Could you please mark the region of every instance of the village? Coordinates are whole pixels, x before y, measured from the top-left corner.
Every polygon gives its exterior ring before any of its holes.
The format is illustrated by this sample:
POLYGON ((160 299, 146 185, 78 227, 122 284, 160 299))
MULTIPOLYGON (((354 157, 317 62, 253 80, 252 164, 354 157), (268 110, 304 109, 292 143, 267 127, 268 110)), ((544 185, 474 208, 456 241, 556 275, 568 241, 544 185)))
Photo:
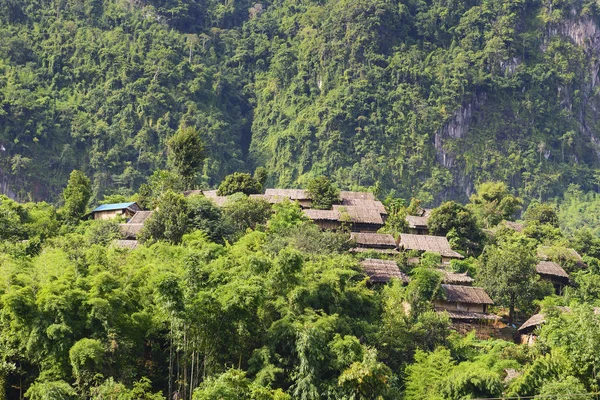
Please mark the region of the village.
MULTIPOLYGON (((396 279, 404 285, 410 284, 410 268, 418 265, 425 254, 439 255, 439 264, 434 268, 442 277, 438 296, 434 302, 434 311, 448 316, 455 331, 464 334, 474 331, 479 339, 500 338, 530 345, 535 342, 537 329, 545 322, 544 313, 533 314, 517 325, 506 323, 506 310, 495 306, 494 301, 482 287, 475 286, 475 277, 466 272, 458 272, 453 267, 453 260, 463 260, 466 256, 453 249, 447 237, 431 235, 427 224, 433 209, 419 208, 417 215, 406 215, 407 232, 395 236, 389 233, 380 233, 388 217, 387 207, 370 192, 339 191, 339 200, 329 209, 313 209, 311 194, 302 189, 266 189, 263 194, 250 194, 250 198, 263 200, 271 204, 289 201, 299 205, 305 217, 313 221, 321 230, 349 232, 351 245, 349 252, 355 255, 370 286, 385 285, 396 279)), ((128 249, 134 249, 139 246, 138 235, 153 211, 143 209, 135 202, 100 205, 91 212, 90 217, 97 220, 112 219, 116 217, 124 218, 126 222, 119 224, 122 238, 114 242, 115 246, 128 249)), ((538 262, 535 268, 540 280, 550 283, 556 295, 561 295, 564 288, 570 284, 569 275, 560 264, 545 252, 541 245, 537 252, 538 262)), ((203 196, 212 201, 216 206, 221 207, 227 203, 229 197, 217 195, 217 190, 188 190, 183 196, 203 196)), ((523 231, 523 224, 511 221, 501 221, 504 228, 519 232, 523 231)), ((574 249, 567 249, 573 259, 584 266, 581 256, 574 249)), ((569 312, 569 307, 555 307, 560 312, 569 312)), ((406 314, 410 313, 410 305, 405 302, 404 307, 406 314)))

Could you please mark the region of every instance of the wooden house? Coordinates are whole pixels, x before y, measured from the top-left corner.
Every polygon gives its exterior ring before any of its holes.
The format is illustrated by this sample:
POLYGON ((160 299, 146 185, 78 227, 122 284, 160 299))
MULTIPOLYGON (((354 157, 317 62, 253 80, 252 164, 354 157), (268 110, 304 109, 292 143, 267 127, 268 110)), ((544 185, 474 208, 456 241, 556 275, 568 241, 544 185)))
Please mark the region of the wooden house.
POLYGON ((400 249, 407 250, 425 251, 440 254, 444 263, 448 263, 452 259, 462 259, 465 257, 452 250, 446 237, 440 236, 419 235, 413 234, 401 234, 399 245, 400 249))
POLYGON ((305 209, 311 207, 312 201, 309 195, 306 190, 300 189, 266 189, 264 195, 268 197, 275 198, 287 198, 293 201, 298 201, 301 207, 305 209))
POLYGON ((410 278, 400 270, 396 262, 390 260, 370 259, 366 259, 361 261, 360 265, 365 273, 369 278, 369 281, 374 284, 379 283, 386 283, 393 278, 401 280, 403 284, 407 284, 410 282, 410 278))
MULTIPOLYGON (((537 338, 537 334, 536 330, 543 324, 546 322, 545 314, 541 312, 531 316, 528 320, 523 323, 517 330, 520 336, 520 342, 523 344, 533 344, 537 338)), ((562 312, 571 312, 571 308, 562 306, 556 306, 552 308, 562 312)), ((594 308, 594 311, 597 315, 600 311, 600 308, 594 308)))
POLYGON ((459 273, 451 271, 444 269, 437 269, 437 271, 441 273, 442 277, 443 283, 453 285, 472 286, 474 279, 470 277, 467 273, 459 273))
POLYGON ((443 312, 447 312, 452 320, 461 321, 492 320, 498 319, 498 317, 487 313, 487 309, 488 305, 493 305, 493 302, 483 288, 478 287, 455 285, 441 284, 442 297, 434 302, 436 311, 443 312))
POLYGON ((352 199, 341 199, 341 206, 348 207, 354 207, 358 209, 366 209, 375 211, 380 214, 380 217, 384 223, 387 218, 388 214, 384 204, 377 200, 352 199))
POLYGON ((111 219, 120 216, 127 218, 131 217, 137 212, 142 210, 135 202, 127 202, 129 203, 124 203, 106 204, 99 206, 92 211, 92 215, 94 220, 102 220, 111 219))
POLYGON ((558 263, 551 261, 540 261, 536 266, 536 271, 540 277, 542 279, 549 282, 554 286, 556 294, 561 294, 564 287, 569 284, 569 276, 566 272, 558 263))
POLYGON ((340 216, 340 222, 345 223, 349 226, 351 231, 356 232, 376 232, 384 226, 384 221, 380 211, 376 208, 372 208, 368 206, 360 205, 334 205, 333 210, 338 212, 340 216))
POLYGON ((422 235, 428 235, 429 233, 428 222, 429 216, 414 216, 410 215, 406 217, 407 224, 408 222, 409 233, 413 234, 422 235))
POLYGON ((303 212, 306 217, 310 219, 318 226, 324 230, 337 230, 341 228, 342 224, 340 220, 341 216, 337 210, 324 210, 308 209, 304 209, 303 212))
POLYGON ((353 252, 367 252, 371 251, 386 254, 398 254, 394 237, 390 234, 366 233, 358 233, 356 232, 351 234, 351 239, 356 243, 356 247, 351 250, 353 252))

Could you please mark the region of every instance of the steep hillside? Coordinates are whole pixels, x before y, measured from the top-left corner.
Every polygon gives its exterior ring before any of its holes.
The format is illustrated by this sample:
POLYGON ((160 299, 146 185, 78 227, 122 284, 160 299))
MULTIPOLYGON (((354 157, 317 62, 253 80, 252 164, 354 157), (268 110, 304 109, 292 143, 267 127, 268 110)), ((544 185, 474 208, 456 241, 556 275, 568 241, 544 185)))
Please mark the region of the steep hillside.
POLYGON ((596 188, 600 150, 599 101, 597 93, 600 40, 598 9, 592 1, 564 1, 514 0, 498 2, 455 0, 416 1, 366 0, 227 2, 188 0, 123 1, 119 0, 13 0, 0 4, 0 146, 0 173, 21 197, 53 198, 70 169, 81 168, 94 177, 96 196, 121 185, 134 191, 153 170, 164 167, 164 141, 182 124, 196 126, 211 150, 204 172, 204 184, 215 184, 227 173, 266 165, 272 185, 293 186, 318 173, 332 176, 341 187, 378 186, 405 196, 416 195, 430 203, 446 198, 465 198, 479 179, 505 180, 524 198, 546 198, 558 195, 572 182, 587 190, 596 188))

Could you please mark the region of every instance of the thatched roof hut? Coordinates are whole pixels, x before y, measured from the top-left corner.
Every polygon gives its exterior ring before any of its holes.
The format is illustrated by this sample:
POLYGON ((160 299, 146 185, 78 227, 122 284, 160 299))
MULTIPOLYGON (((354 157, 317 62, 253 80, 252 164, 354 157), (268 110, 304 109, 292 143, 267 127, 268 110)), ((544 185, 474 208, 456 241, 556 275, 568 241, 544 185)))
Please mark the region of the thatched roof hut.
POLYGON ((452 250, 446 237, 440 236, 419 235, 413 234, 401 234, 400 239, 399 247, 405 250, 409 250, 426 251, 440 254, 444 258, 456 258, 461 259, 465 257, 452 250))
POLYGON ((396 248, 396 243, 394 237, 390 234, 382 234, 366 232, 353 232, 351 235, 351 240, 355 241, 356 247, 350 250, 356 253, 363 252, 367 252, 371 251, 384 254, 397 254, 399 253, 396 248))
POLYGON ((355 241, 358 246, 365 247, 390 248, 396 248, 396 242, 392 234, 385 234, 365 232, 362 233, 358 232, 353 232, 351 235, 351 239, 355 241))
POLYGON ((340 221, 344 221, 351 222, 357 224, 367 224, 383 226, 384 222, 380 213, 377 209, 372 208, 364 206, 354 206, 334 205, 332 210, 339 212, 340 216, 340 221))
POLYGON ((138 235, 143 227, 143 224, 139 223, 137 224, 128 223, 124 224, 119 224, 121 235, 126 239, 136 239, 138 235))
POLYGON ((271 189, 266 189, 264 194, 267 196, 274 196, 279 197, 288 198, 292 200, 310 200, 310 197, 307 191, 303 189, 277 189, 273 188, 271 189))
POLYGON ((405 217, 408 223, 408 227, 411 229, 421 229, 425 228, 425 230, 428 226, 428 222, 429 216, 415 216, 409 215, 405 217))
POLYGON ((305 216, 314 221, 339 221, 341 216, 340 212, 336 210, 328 210, 308 209, 304 209, 303 212, 305 216))
POLYGON ((369 192, 360 192, 344 191, 340 191, 339 196, 342 201, 342 202, 350 200, 363 200, 376 201, 376 199, 373 193, 369 192))
POLYGON ((371 283, 386 283, 392 278, 396 278, 407 284, 410 280, 410 278, 400 270, 396 262, 390 260, 370 259, 365 259, 360 263, 365 273, 370 279, 371 283))
POLYGON ((112 244, 116 247, 130 249, 134 249, 138 247, 138 241, 136 240, 115 240, 112 244))
POLYGON ((475 304, 490 305, 494 304, 492 300, 482 287, 465 286, 442 284, 441 286, 446 302, 469 304, 475 304))
POLYGON ((153 211, 137 211, 133 216, 128 222, 130 224, 142 224, 152 215, 153 211))
POLYGON ((437 269, 437 271, 441 273, 443 278, 443 282, 447 284, 456 285, 461 285, 470 286, 474 281, 474 279, 470 277, 467 273, 459 273, 451 271, 444 269, 437 269))
POLYGON ((541 275, 544 275, 552 277, 564 278, 569 279, 569 275, 566 272, 558 263, 551 261, 540 261, 536 266, 536 272, 541 275))
POLYGON ((217 190, 204 190, 206 191, 202 191, 203 195, 212 201, 219 207, 220 207, 224 206, 228 199, 228 197, 226 196, 221 196, 217 195, 217 190))
POLYGON ((387 211, 384 205, 380 201, 374 200, 352 199, 342 199, 342 203, 341 206, 351 206, 364 209, 369 209, 377 211, 380 215, 387 216, 387 211))

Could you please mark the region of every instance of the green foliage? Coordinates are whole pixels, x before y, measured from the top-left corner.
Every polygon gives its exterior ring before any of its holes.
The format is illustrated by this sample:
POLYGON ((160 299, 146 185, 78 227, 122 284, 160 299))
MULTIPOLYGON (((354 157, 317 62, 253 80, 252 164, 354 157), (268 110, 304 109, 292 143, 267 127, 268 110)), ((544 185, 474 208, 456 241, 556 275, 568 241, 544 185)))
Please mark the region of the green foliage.
POLYGON ((449 350, 439 346, 434 352, 428 353, 421 351, 416 351, 414 364, 407 367, 407 372, 405 396, 408 399, 420 400, 439 399, 443 399, 441 392, 441 388, 444 380, 453 368, 454 364, 449 350))
POLYGON ((535 267, 538 261, 534 252, 534 247, 530 241, 521 235, 516 236, 496 245, 491 245, 486 247, 480 259, 480 264, 478 268, 477 280, 486 290, 495 303, 509 308, 509 321, 513 321, 516 308, 524 309, 531 305, 532 300, 542 295, 537 282, 538 278, 535 271, 535 267))
POLYGON ((151 243, 156 241, 163 240, 173 243, 179 243, 186 232, 188 228, 188 210, 186 201, 183 195, 175 193, 171 191, 168 191, 159 198, 156 211, 146 220, 142 229, 138 236, 140 241, 151 243))
POLYGON ((199 132, 193 127, 182 127, 167 141, 168 153, 168 162, 174 172, 180 176, 184 183, 184 187, 189 190, 194 184, 195 176, 203 165, 205 157, 205 146, 203 142, 200 138, 199 132))
POLYGON ((590 229, 593 236, 600 237, 600 221, 597 216, 600 215, 600 196, 595 192, 584 193, 578 186, 572 185, 568 189, 564 194, 564 199, 559 207, 558 214, 560 226, 563 231, 568 234, 576 235, 580 234, 582 228, 590 229))
POLYGON ((66 219, 72 222, 79 220, 85 213, 91 196, 91 186, 89 178, 88 179, 82 171, 73 170, 71 174, 67 185, 63 192, 63 202, 64 200, 63 214, 66 219))
POLYGON ((320 176, 310 180, 306 187, 306 191, 311 199, 312 208, 317 209, 322 209, 324 210, 331 209, 333 204, 339 203, 339 189, 336 188, 326 176, 320 176))
POLYGON ((65 400, 74 400, 78 398, 75 389, 66 382, 62 381, 45 381, 32 384, 25 394, 28 399, 35 400, 54 400, 58 399, 65 400))
POLYGON ((235 232, 243 234, 249 229, 255 229, 260 225, 264 225, 271 215, 272 211, 271 205, 267 201, 260 199, 255 199, 243 196, 237 199, 231 200, 224 206, 223 210, 225 221, 229 224, 234 227, 235 232))
POLYGON ((308 219, 303 213, 301 208, 297 203, 293 203, 289 201, 284 201, 273 205, 273 215, 269 220, 269 231, 276 233, 289 230, 306 222, 308 219))
POLYGON ((532 224, 548 224, 556 228, 559 224, 559 220, 556 209, 553 205, 542 203, 532 202, 528 207, 524 215, 524 219, 527 225, 532 224))
POLYGON ((457 238, 456 243, 457 247, 463 249, 475 247, 482 239, 483 235, 477 224, 476 220, 472 213, 465 207, 455 202, 452 201, 443 203, 440 207, 433 210, 428 220, 428 227, 432 235, 447 236, 451 231, 457 238))
POLYGON ((193 195, 187 198, 187 209, 189 212, 189 221, 188 225, 190 230, 198 230, 204 232, 210 240, 216 243, 221 243, 233 233, 233 227, 225 221, 223 211, 210 200, 202 196, 193 195))
POLYGON ((69 351, 69 356, 74 375, 78 384, 84 386, 89 384, 96 374, 96 373, 100 373, 105 351, 103 346, 100 340, 85 338, 76 342, 69 351))
POLYGON ((233 174, 226 176, 219 186, 217 193, 220 196, 228 196, 237 193, 242 193, 247 195, 260 193, 262 190, 262 183, 247 173, 234 172, 233 174))
POLYGON ((510 192, 506 184, 502 182, 487 182, 481 184, 476 187, 476 193, 471 196, 469 207, 472 211, 481 225, 487 228, 493 227, 503 220, 512 220, 516 212, 520 209, 523 202, 520 198, 513 196, 510 192))

